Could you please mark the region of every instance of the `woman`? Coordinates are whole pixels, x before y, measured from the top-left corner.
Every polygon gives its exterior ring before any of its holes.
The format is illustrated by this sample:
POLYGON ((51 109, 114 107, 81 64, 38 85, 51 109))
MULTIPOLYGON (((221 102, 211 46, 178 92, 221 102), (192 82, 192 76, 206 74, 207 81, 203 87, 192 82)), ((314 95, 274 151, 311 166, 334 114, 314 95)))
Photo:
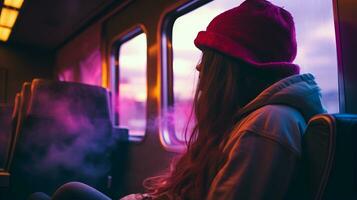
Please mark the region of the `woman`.
MULTIPOLYGON (((311 74, 299 75, 299 67, 292 63, 297 53, 295 31, 293 19, 287 11, 264 0, 247 0, 239 6, 223 13, 214 18, 205 31, 201 31, 195 40, 195 45, 203 52, 201 61, 196 69, 201 73, 194 100, 194 108, 196 123, 189 140, 186 152, 172 163, 171 171, 164 175, 146 180, 145 184, 149 193, 144 195, 137 194, 126 196, 123 200, 142 199, 171 199, 186 200, 209 199, 288 199, 292 194, 292 189, 301 152, 301 137, 306 127, 306 123, 313 115, 325 112, 320 99, 320 90, 311 74)), ((82 192, 87 195, 94 190, 78 183, 72 183, 72 185, 63 187, 54 195, 54 199, 67 199, 56 197, 75 193, 80 190, 74 188, 79 187, 90 192, 82 192)))
POLYGON ((149 179, 149 192, 153 199, 282 199, 291 197, 293 180, 301 152, 301 137, 306 127, 306 122, 315 114, 325 112, 320 99, 320 90, 311 74, 299 75, 299 67, 292 63, 296 55, 296 42, 293 18, 287 11, 264 0, 247 0, 239 6, 223 13, 214 18, 205 31, 201 31, 195 40, 195 44, 203 53, 201 62, 197 68, 200 73, 200 78, 194 101, 194 109, 197 122, 188 144, 187 150, 173 166, 173 170, 166 176, 149 179))

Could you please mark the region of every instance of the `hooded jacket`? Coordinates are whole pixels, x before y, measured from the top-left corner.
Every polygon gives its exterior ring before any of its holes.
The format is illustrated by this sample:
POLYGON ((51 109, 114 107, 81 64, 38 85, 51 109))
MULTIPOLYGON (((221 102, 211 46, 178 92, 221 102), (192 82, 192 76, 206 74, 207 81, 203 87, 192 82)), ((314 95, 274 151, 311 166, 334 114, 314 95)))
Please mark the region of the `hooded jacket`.
POLYGON ((233 130, 228 139, 220 144, 223 150, 225 158, 222 166, 214 177, 210 187, 207 199, 214 200, 221 199, 228 200, 235 199, 239 200, 262 199, 286 199, 289 186, 296 171, 301 154, 301 139, 307 125, 308 120, 313 116, 317 114, 326 112, 322 104, 320 89, 314 80, 313 75, 309 74, 291 76, 277 82, 266 89, 248 104, 238 111, 237 116, 240 119, 233 130))

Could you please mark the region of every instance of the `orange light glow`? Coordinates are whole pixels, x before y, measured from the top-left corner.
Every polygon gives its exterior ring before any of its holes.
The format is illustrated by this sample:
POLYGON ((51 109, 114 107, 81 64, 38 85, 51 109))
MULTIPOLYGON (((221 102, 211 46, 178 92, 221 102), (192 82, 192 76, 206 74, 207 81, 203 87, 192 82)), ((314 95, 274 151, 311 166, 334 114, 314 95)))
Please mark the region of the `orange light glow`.
POLYGON ((109 86, 108 73, 108 68, 106 63, 105 60, 102 60, 102 87, 107 88, 108 90, 109 86))
POLYGON ((20 9, 23 3, 23 0, 5 0, 4 5, 12 7, 19 9, 20 9))
POLYGON ((8 39, 11 32, 11 29, 3 27, 0 27, 0 39, 1 41, 5 41, 5 43, 8 39))
POLYGON ((18 11, 13 9, 3 8, 2 8, 0 16, 0 24, 1 26, 5 26, 11 28, 12 28, 15 22, 18 15, 18 11))

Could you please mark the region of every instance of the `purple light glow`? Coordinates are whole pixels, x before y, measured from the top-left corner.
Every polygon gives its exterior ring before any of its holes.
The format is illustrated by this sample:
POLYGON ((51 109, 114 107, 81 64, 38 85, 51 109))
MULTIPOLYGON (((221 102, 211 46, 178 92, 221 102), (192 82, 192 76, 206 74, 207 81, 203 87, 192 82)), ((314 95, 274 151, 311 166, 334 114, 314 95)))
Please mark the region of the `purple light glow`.
POLYGON ((101 64, 101 60, 100 51, 101 50, 97 49, 89 53, 86 57, 82 59, 77 63, 71 66, 68 66, 63 68, 58 72, 57 76, 59 81, 74 82, 78 82, 87 84, 92 85, 96 85, 100 86, 101 84, 102 78, 101 69, 102 71, 101 64))
POLYGON ((59 87, 50 88, 44 92, 37 91, 32 99, 32 103, 28 114, 25 118, 18 146, 19 150, 17 165, 23 173, 28 174, 28 178, 34 177, 50 181, 49 185, 53 186, 57 184, 72 180, 80 180, 94 184, 109 172, 110 168, 110 162, 109 157, 111 149, 115 143, 115 139, 112 138, 111 131, 112 126, 110 120, 106 107, 104 93, 102 90, 92 90, 92 92, 88 92, 88 86, 78 86, 75 90, 71 87, 61 87, 65 83, 60 83, 59 87))

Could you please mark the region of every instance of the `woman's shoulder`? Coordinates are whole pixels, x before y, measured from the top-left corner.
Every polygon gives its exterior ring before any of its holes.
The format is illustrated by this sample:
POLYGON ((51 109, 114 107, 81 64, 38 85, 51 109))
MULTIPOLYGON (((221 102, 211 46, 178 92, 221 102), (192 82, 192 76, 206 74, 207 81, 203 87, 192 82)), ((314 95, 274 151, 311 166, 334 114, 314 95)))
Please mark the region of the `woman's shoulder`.
POLYGON ((231 135, 232 137, 248 133, 256 134, 260 136, 264 139, 272 140, 289 148, 299 154, 301 150, 301 139, 302 135, 306 128, 306 123, 302 115, 299 111, 292 107, 284 105, 268 105, 260 108, 254 111, 237 123, 231 135))

